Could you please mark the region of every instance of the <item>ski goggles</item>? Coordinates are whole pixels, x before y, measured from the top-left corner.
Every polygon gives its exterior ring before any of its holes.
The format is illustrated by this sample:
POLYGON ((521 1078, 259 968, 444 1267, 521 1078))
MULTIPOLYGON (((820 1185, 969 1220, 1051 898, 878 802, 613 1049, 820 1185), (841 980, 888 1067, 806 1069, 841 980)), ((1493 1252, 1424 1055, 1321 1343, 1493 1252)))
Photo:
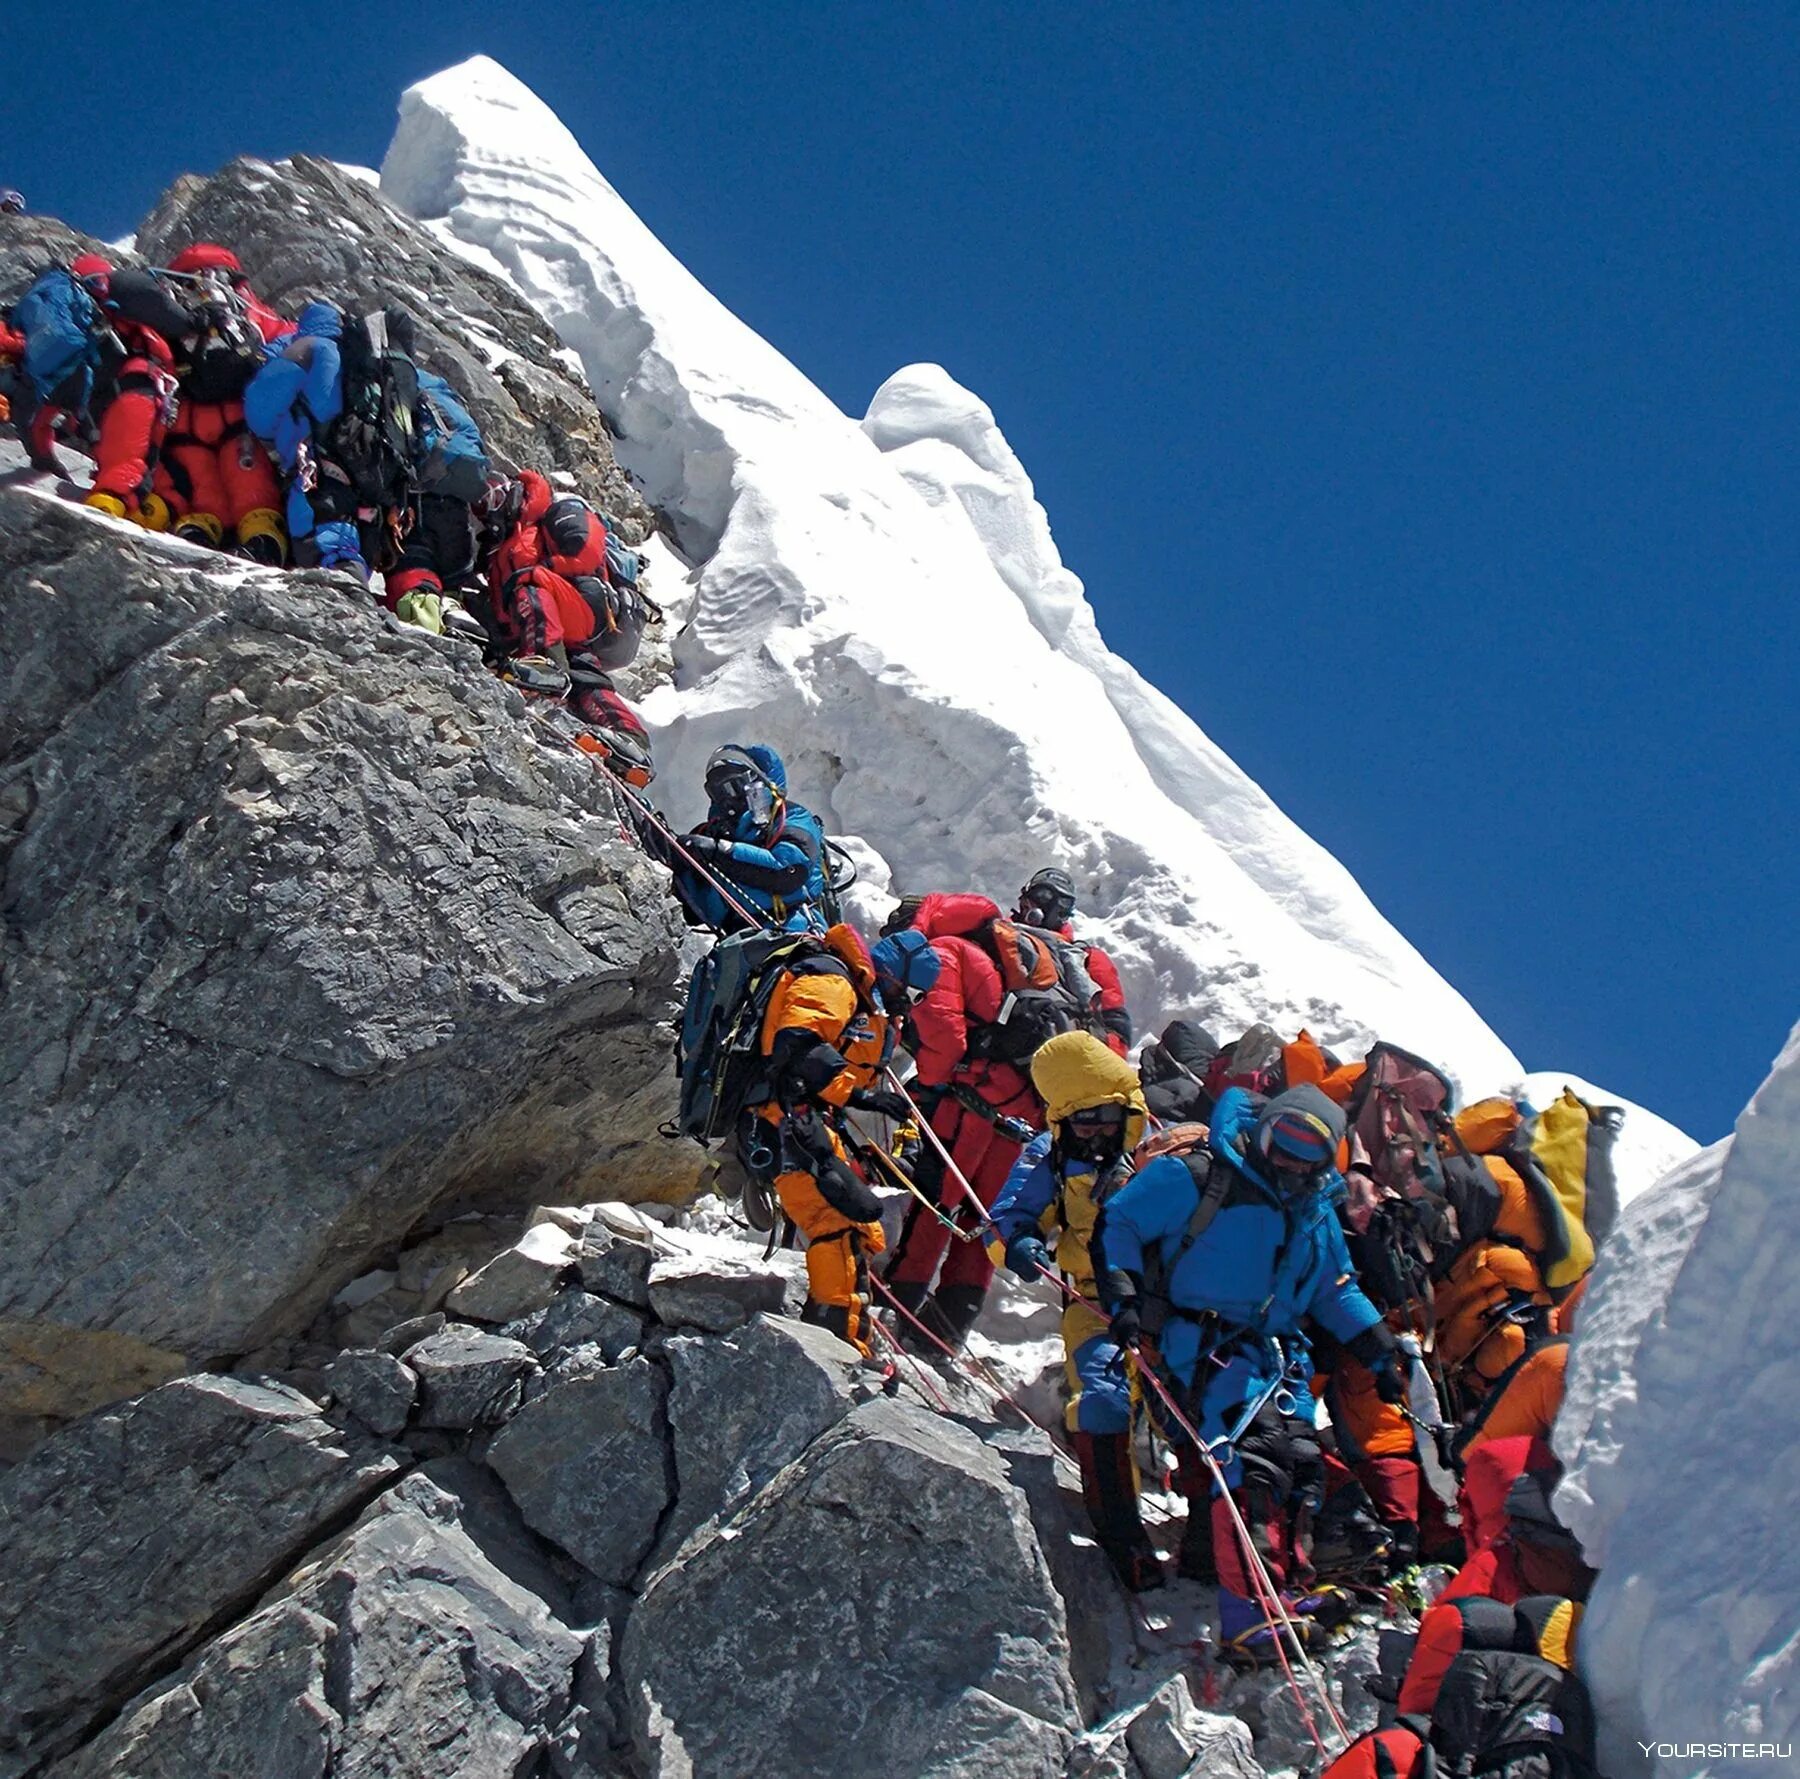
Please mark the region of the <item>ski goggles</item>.
POLYGON ((1090 1107, 1079 1108, 1071 1112, 1061 1121, 1064 1131, 1088 1139, 1123 1131, 1126 1118, 1126 1107, 1118 1104, 1107 1104, 1090 1107))
POLYGON ((746 811, 760 827, 772 821, 779 792, 774 785, 757 765, 740 747, 729 745, 715 750, 708 760, 704 778, 706 793, 714 806, 721 809, 746 811))

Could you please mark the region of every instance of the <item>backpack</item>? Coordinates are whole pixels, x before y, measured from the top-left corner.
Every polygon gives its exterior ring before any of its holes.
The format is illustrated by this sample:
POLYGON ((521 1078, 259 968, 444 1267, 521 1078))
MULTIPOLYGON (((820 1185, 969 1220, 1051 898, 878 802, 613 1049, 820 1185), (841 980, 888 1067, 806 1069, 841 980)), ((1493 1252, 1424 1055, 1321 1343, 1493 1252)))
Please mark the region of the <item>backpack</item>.
POLYGON ((1582 1681, 1558 1661, 1517 1649, 1463 1649, 1445 1673, 1431 1716, 1428 1734, 1434 1773, 1444 1779, 1473 1779, 1486 1774, 1499 1779, 1557 1779, 1594 1773, 1594 1725, 1590 1700, 1582 1681))
POLYGON ((1541 1231, 1541 1240, 1527 1245, 1549 1290, 1561 1295, 1592 1269, 1597 1239, 1587 1218, 1596 1217, 1603 1234, 1617 1217, 1618 1198, 1610 1152, 1624 1118, 1621 1108, 1591 1108, 1567 1088, 1544 1112, 1528 1116, 1510 1100, 1498 1097, 1476 1103, 1457 1116, 1450 1131, 1461 1156, 1446 1160, 1446 1190, 1457 1212, 1459 1233, 1465 1242, 1492 1231, 1502 1191, 1481 1158, 1492 1158, 1523 1181, 1541 1231))
POLYGON ((1004 916, 994 916, 971 934, 993 956, 999 967, 1004 994, 997 1020, 981 1028, 971 1048, 986 1059, 1024 1066, 1048 1038, 1073 1030, 1102 1031, 1098 1015, 1099 989, 1086 969, 1086 948, 1047 930, 1028 926, 1004 916))
POLYGON ((403 507, 414 480, 417 444, 419 387, 416 368, 409 354, 390 342, 389 317, 384 312, 369 316, 345 316, 340 344, 343 385, 343 411, 327 430, 322 446, 324 453, 345 472, 359 507, 379 512, 403 507))
POLYGON ((1143 1291, 1139 1301, 1142 1331, 1153 1340, 1159 1336, 1173 1312, 1170 1287, 1176 1269, 1222 1208, 1233 1183, 1232 1171, 1212 1156, 1208 1126, 1194 1122, 1169 1126, 1145 1136, 1132 1152, 1128 1169, 1132 1175, 1156 1159, 1173 1155, 1189 1169, 1200 1198, 1171 1256, 1164 1257, 1164 1243, 1158 1242, 1145 1249, 1143 1291))
POLYGON ((1421 1736, 1411 1728, 1397 1725, 1368 1732, 1355 1740, 1320 1774, 1320 1779, 1423 1779, 1430 1767, 1431 1755, 1421 1736))
POLYGON ((608 523, 606 527, 606 552, 605 559, 607 576, 613 585, 638 595, 643 571, 643 559, 641 553, 628 547, 617 534, 614 524, 608 523))
POLYGON ((571 580, 594 615, 595 632, 578 647, 594 658, 600 667, 609 672, 626 667, 636 658, 649 615, 643 599, 632 589, 611 584, 597 574, 579 574, 571 580))
POLYGON ((776 984, 784 970, 803 958, 826 953, 822 938, 812 933, 794 934, 757 929, 723 937, 694 965, 675 1054, 681 1083, 679 1109, 669 1134, 689 1137, 704 1144, 736 1134, 740 1113, 766 1095, 765 1059, 761 1052, 761 1026, 776 984))
POLYGON ((1445 1185, 1438 1133, 1454 1105, 1454 1091, 1447 1077, 1431 1063, 1394 1045, 1379 1041, 1368 1051, 1363 1075, 1346 1109, 1347 1123, 1369 1157, 1369 1172, 1380 1187, 1399 1197, 1445 1199, 1445 1185))
POLYGON ((1254 1094, 1271 1096, 1282 1091, 1286 1084, 1282 1062, 1284 1047, 1276 1033, 1268 1025, 1258 1022, 1247 1029, 1236 1041, 1219 1052, 1208 1065, 1204 1083, 1206 1091, 1214 1101, 1229 1087, 1241 1087, 1254 1094))
POLYGON ((11 309, 11 326, 25 338, 22 368, 40 403, 51 403, 77 413, 87 405, 100 359, 99 335, 106 325, 101 310, 88 288, 66 267, 58 265, 44 269, 11 309))
POLYGON ((266 344, 244 301, 226 278, 214 272, 192 276, 186 299, 201 324, 181 375, 182 391, 186 398, 200 404, 214 404, 241 400, 245 389, 265 361, 266 344))

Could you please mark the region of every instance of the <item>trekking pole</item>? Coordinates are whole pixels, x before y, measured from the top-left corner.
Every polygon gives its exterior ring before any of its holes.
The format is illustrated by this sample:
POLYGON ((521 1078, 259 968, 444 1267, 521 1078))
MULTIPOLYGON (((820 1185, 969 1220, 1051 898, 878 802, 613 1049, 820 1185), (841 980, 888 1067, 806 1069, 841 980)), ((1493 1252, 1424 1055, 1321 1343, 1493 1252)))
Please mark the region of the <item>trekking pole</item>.
MULTIPOLYGON (((1322 1678, 1301 1640, 1260 1555, 1249 1528, 1225 1480, 1222 1466, 1153 1366, 1140 1362, 1137 1371, 1158 1396, 1174 1424, 1192 1442, 1225 1505, 1259 1604, 1275 1633, 1274 1643, 1286 1680, 1312 1739, 1326 1762, 1332 1755, 1318 1729, 1283 1646, 1283 1631, 1292 1643, 1309 1680, 1346 1748, 1353 1739, 1322 1678)), ((1102 1306, 1074 1289, 1060 1274, 1040 1266, 1040 1272, 1073 1301, 1083 1304, 1109 1327, 1112 1320, 1102 1306)))
POLYGON ((890 1181, 902 1187, 956 1239, 967 1242, 978 1239, 979 1232, 965 1229, 939 1206, 929 1199, 894 1158, 881 1149, 868 1135, 864 1129, 846 1116, 845 1123, 852 1134, 859 1139, 858 1158, 875 1162, 890 1181))
POLYGON ((998 1237, 1000 1232, 982 1201, 934 1129, 923 1111, 889 1063, 883 1072, 890 1086, 904 1098, 917 1119, 921 1132, 943 1162, 948 1173, 966 1197, 981 1225, 998 1237))

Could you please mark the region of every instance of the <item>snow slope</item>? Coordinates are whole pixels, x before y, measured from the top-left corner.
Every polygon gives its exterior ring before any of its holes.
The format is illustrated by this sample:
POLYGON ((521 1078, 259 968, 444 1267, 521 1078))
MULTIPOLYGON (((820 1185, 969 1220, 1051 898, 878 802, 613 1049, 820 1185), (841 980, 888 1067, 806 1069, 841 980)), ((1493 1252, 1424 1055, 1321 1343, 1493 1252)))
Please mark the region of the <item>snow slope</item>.
MULTIPOLYGON (((1601 1768, 1617 1776, 1646 1770, 1637 1743, 1792 1743, 1800 1734, 1800 1485, 1794 1463, 1800 1443, 1800 1269, 1800 1026, 1728 1138, 1695 1156, 1631 1205, 1603 1253, 1579 1316, 1567 1394, 1554 1439, 1569 1468, 1556 1500, 1602 1574, 1581 1633, 1582 1663, 1608 1731, 1601 1768)), ((1660 1759, 1658 1774, 1785 1770, 1780 1762, 1725 1759, 1660 1759)))
MULTIPOLYGON (((1062 562, 1028 477, 985 404, 934 365, 908 366, 880 388, 860 426, 705 291, 647 230, 546 107, 500 66, 481 56, 409 89, 381 175, 384 194, 514 281, 577 353, 619 437, 618 452, 697 566, 676 651, 677 681, 645 702, 674 815, 697 816, 702 761, 726 740, 766 739, 786 755, 795 792, 855 845, 866 879, 856 912, 880 918, 894 892, 969 885, 1006 901, 1035 867, 1054 860, 1073 871, 1082 894, 1082 930, 1112 951, 1141 1020, 1196 1015, 1227 1037, 1257 1018, 1357 1051, 1378 1033, 1440 1060, 1472 1095, 1513 1086, 1524 1072, 1503 1043, 1372 905, 1347 871, 1289 820, 1186 714, 1104 645, 1081 582, 1062 562)), ((1661 1126, 1635 1179, 1623 1160, 1628 1195, 1691 1143, 1661 1126)))

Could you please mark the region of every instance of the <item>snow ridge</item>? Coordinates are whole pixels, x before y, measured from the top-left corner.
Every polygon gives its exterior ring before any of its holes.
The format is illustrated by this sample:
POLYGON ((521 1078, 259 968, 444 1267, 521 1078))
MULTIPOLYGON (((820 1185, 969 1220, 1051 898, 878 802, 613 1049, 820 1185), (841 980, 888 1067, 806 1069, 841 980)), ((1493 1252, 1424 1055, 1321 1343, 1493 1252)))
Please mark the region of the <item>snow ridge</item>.
POLYGON ((1039 864, 1064 864, 1082 891, 1082 931, 1110 949, 1145 1020, 1197 1015, 1227 1036, 1258 1017, 1354 1051, 1379 1033, 1445 1063, 1469 1095, 1510 1087, 1524 1072, 1504 1044, 1375 908, 1342 865, 1294 825, 1185 713, 1105 647, 1081 582, 1062 562, 1027 474, 984 403, 935 365, 912 365, 888 379, 859 426, 692 278, 594 168, 563 124, 499 64, 480 56, 408 89, 381 176, 385 195, 505 271, 576 352, 619 437, 617 453, 667 519, 694 569, 672 686, 645 701, 673 814, 696 815, 701 763, 715 745, 754 736, 784 752, 795 789, 859 855, 866 883, 854 911, 879 916, 892 893, 954 885, 980 888, 1004 901, 1039 864))

